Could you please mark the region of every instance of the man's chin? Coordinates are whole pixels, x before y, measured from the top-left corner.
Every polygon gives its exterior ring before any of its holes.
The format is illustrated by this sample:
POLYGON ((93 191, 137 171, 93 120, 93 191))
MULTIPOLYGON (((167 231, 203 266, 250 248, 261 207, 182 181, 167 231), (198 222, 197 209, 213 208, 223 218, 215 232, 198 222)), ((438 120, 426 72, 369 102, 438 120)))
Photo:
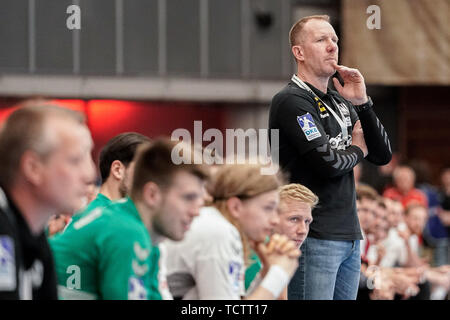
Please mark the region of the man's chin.
POLYGON ((327 70, 322 70, 322 73, 320 74, 320 78, 330 78, 335 74, 335 70, 328 67, 328 68, 325 69, 327 70))

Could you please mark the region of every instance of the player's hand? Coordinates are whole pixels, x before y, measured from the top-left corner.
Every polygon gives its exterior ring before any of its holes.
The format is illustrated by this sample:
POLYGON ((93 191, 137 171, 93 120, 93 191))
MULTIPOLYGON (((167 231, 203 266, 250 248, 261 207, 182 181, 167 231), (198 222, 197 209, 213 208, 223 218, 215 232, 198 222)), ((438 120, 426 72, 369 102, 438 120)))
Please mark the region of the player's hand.
POLYGON ((257 246, 257 252, 260 257, 263 264, 266 263, 267 267, 269 267, 276 264, 285 270, 291 278, 298 266, 298 258, 301 254, 300 250, 296 247, 293 241, 289 240, 286 236, 282 235, 274 234, 268 244, 259 243, 257 246))
POLYGON ((366 103, 368 99, 366 92, 366 88, 363 76, 357 69, 351 68, 334 63, 334 67, 340 75, 344 82, 344 86, 342 86, 336 78, 333 78, 333 82, 336 89, 342 97, 348 100, 354 105, 360 105, 366 103))
POLYGON ((48 224, 48 230, 49 236, 52 236, 57 233, 62 231, 69 222, 70 222, 71 218, 69 215, 59 214, 61 215, 56 215, 50 218, 48 224))
POLYGON ((352 145, 359 147, 363 152, 365 158, 368 154, 368 149, 365 140, 364 135, 360 121, 359 119, 355 124, 352 133, 352 145))
POLYGON ((411 232, 408 230, 399 230, 398 233, 399 236, 404 240, 406 245, 409 245, 409 239, 411 235, 411 232))

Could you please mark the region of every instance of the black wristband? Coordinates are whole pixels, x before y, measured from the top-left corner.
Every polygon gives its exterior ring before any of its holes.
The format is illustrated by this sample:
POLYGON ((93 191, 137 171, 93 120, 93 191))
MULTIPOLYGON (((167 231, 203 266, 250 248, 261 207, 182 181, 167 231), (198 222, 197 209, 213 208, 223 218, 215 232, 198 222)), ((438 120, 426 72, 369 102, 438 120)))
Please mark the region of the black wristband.
POLYGON ((373 105, 373 104, 372 100, 370 96, 368 96, 368 101, 366 103, 359 105, 354 105, 356 112, 360 112, 368 109, 372 107, 373 105))

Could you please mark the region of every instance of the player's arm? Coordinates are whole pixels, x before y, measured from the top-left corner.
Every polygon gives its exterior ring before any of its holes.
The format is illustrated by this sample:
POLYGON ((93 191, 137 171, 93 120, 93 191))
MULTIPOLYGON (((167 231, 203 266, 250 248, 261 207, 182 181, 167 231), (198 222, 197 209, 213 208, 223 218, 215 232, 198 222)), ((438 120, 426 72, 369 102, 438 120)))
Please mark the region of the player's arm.
POLYGON ((366 94, 366 88, 364 78, 359 70, 340 65, 334 64, 345 85, 341 85, 337 78, 332 78, 336 89, 340 94, 344 98, 354 105, 362 126, 364 132, 364 136, 368 151, 367 159, 374 164, 381 165, 387 164, 391 160, 392 154, 389 140, 386 131, 372 109, 372 102, 366 94))
POLYGON ((104 226, 110 229, 98 240, 99 260, 99 264, 98 268, 99 274, 99 291, 102 299, 107 300, 118 300, 139 299, 146 300, 149 291, 148 284, 145 280, 149 271, 148 256, 145 252, 150 250, 145 244, 139 232, 126 228, 114 228, 111 226, 104 226), (142 253, 139 258, 136 253, 135 243, 139 244, 142 253))
POLYGON ((311 165, 309 167, 319 176, 323 178, 330 178, 344 175, 351 171, 364 157, 363 151, 357 146, 353 145, 345 150, 340 150, 332 149, 316 110, 314 101, 307 97, 291 95, 282 101, 278 109, 278 114, 277 121, 280 127, 285 131, 290 143, 296 148, 298 154, 302 155, 306 162, 311 165), (314 124, 318 131, 317 134, 308 136, 305 128, 300 125, 297 119, 298 116, 302 116, 308 113, 311 115, 314 124))
POLYGON ((376 115, 373 109, 371 99, 367 103, 359 106, 355 106, 355 110, 357 111, 359 119, 360 119, 364 134, 364 138, 368 149, 368 156, 365 158, 372 163, 378 165, 384 165, 390 162, 392 155, 391 145, 386 130, 376 115))

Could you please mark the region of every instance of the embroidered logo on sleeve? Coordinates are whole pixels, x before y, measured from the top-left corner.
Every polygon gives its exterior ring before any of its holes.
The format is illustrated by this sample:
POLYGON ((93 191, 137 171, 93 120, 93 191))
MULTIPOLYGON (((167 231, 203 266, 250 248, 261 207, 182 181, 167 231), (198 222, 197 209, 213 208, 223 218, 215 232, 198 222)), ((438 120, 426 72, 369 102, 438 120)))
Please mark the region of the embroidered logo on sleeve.
POLYGON ((142 279, 134 277, 130 277, 128 283, 128 300, 146 300, 147 298, 147 291, 145 287, 144 282, 142 279))
POLYGON ((312 117, 309 112, 302 116, 297 116, 297 121, 304 133, 308 141, 310 141, 319 137, 321 137, 321 133, 320 132, 316 126, 312 117))
POLYGON ((236 293, 240 293, 241 281, 241 271, 242 267, 240 263, 235 261, 230 261, 229 266, 229 274, 231 278, 233 289, 236 293))
POLYGON ((15 261, 14 244, 12 240, 9 236, 0 236, 0 291, 12 291, 16 289, 16 276, 15 261))

